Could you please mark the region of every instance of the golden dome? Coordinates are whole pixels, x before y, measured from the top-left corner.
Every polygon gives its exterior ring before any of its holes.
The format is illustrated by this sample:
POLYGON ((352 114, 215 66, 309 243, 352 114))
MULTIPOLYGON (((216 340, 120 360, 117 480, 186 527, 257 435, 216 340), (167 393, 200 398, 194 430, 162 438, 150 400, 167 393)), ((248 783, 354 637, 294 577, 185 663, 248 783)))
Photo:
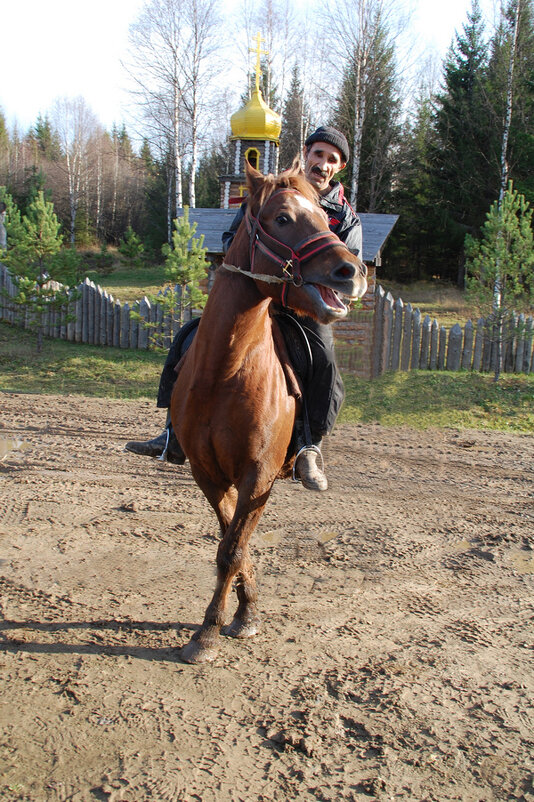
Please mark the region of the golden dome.
POLYGON ((278 144, 281 128, 281 117, 267 106, 263 98, 260 90, 255 88, 251 98, 246 105, 232 115, 230 120, 232 133, 231 139, 264 140, 270 140, 278 144))

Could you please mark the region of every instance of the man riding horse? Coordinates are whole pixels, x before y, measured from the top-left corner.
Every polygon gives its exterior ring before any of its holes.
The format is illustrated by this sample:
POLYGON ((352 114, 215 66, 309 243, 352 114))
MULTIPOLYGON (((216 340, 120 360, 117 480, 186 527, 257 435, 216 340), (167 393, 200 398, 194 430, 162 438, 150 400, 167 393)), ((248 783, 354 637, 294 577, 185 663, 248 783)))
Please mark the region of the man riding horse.
MULTIPOLYGON (((332 325, 323 325, 308 317, 298 317, 290 312, 283 313, 296 319, 308 337, 313 359, 313 376, 304 389, 306 415, 296 420, 295 433, 296 459, 294 473, 306 488, 318 491, 326 490, 328 486, 326 476, 317 463, 322 437, 331 432, 344 397, 344 389, 335 358, 332 325)), ((330 230, 356 255, 362 255, 362 232, 360 220, 345 199, 342 184, 333 178, 346 164, 349 158, 349 148, 345 136, 332 126, 321 126, 306 139, 304 154, 304 170, 306 178, 319 194, 319 203, 328 216, 330 230)), ((126 450, 145 456, 162 457, 176 464, 184 464, 185 456, 173 432, 169 413, 165 428, 158 437, 145 442, 132 441, 126 444, 126 450)), ((172 390, 176 374, 174 370, 180 358, 180 349, 184 338, 183 329, 177 334, 167 357, 161 376, 157 402, 157 407, 169 409, 172 390)), ((245 204, 243 204, 233 221, 229 231, 223 233, 223 249, 226 253, 245 214, 245 204)), ((289 326, 283 326, 284 334, 289 326)))

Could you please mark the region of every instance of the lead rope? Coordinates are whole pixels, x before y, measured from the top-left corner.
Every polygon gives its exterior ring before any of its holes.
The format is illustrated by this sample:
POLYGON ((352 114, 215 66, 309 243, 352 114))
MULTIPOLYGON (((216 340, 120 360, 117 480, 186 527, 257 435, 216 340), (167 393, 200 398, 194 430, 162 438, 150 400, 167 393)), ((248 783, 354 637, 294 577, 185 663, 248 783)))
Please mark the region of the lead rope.
POLYGON ((269 283, 276 284, 280 283, 285 284, 293 281, 293 277, 289 275, 287 276, 279 277, 266 274, 258 274, 224 262, 220 266, 229 271, 242 274, 253 279, 269 283))

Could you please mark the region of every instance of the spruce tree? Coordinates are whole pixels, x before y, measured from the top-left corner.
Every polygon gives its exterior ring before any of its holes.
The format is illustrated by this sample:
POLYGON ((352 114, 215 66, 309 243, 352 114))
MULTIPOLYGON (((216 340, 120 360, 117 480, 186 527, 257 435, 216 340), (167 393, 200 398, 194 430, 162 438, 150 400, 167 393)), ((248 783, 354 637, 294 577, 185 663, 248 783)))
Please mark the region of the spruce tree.
POLYGON ((281 169, 286 169, 290 167, 294 158, 302 155, 303 146, 308 134, 310 115, 309 109, 304 99, 304 92, 299 75, 298 65, 294 64, 291 81, 284 104, 282 116, 283 124, 280 140, 279 161, 281 169))
POLYGON ((182 326, 186 320, 186 314, 194 308, 203 308, 207 300, 207 296, 200 287, 200 282, 206 278, 209 263, 206 259, 207 250, 204 246, 204 236, 195 237, 197 223, 189 223, 189 207, 184 207, 183 217, 174 220, 174 230, 172 236, 172 246, 165 242, 162 247, 162 251, 165 257, 165 274, 172 290, 178 285, 179 293, 172 292, 167 297, 169 301, 169 310, 178 326, 182 326))
POLYGON ((498 193, 501 137, 492 122, 492 113, 487 97, 487 48, 478 0, 473 0, 467 23, 463 27, 463 34, 457 34, 455 44, 449 49, 444 68, 444 90, 437 96, 435 122, 436 142, 432 150, 433 200, 440 212, 439 224, 435 234, 442 255, 441 276, 463 283, 463 244, 466 233, 474 234, 483 222, 487 208, 498 193))
POLYGON ((511 182, 501 201, 495 200, 486 216, 480 239, 466 235, 466 283, 468 298, 475 303, 490 323, 489 331, 493 333, 493 340, 496 348, 495 363, 495 380, 499 378, 502 367, 503 346, 507 325, 512 316, 513 304, 522 298, 529 304, 534 300, 534 242, 532 228, 532 218, 533 210, 522 194, 515 190, 511 182), (500 289, 500 303, 495 306, 494 299, 496 282, 500 289))
POLYGON ((46 200, 43 192, 39 191, 36 197, 29 205, 22 219, 14 207, 8 208, 10 216, 7 227, 8 233, 8 250, 4 259, 9 270, 16 289, 15 295, 8 300, 26 315, 30 325, 37 332, 37 351, 42 349, 43 329, 42 315, 48 311, 59 308, 68 300, 68 284, 76 280, 77 260, 61 258, 62 238, 60 234, 60 224, 54 211, 52 203, 46 200))

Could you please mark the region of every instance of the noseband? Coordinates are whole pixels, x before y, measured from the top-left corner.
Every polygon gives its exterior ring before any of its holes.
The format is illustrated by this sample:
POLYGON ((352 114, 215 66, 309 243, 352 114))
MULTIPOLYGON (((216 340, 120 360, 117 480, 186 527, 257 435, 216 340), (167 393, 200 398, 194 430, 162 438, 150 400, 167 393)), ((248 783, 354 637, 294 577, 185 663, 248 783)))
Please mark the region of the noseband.
POLYGON ((223 267, 230 270, 243 273, 257 280, 284 284, 281 299, 282 305, 286 306, 286 299, 289 283, 299 288, 304 282, 301 271, 301 266, 321 252, 336 245, 340 245, 346 247, 334 233, 328 230, 315 233, 303 239, 293 248, 267 233, 261 224, 260 219, 270 201, 280 194, 285 193, 291 193, 300 194, 298 190, 291 188, 281 188, 274 191, 264 202, 260 208, 257 217, 253 216, 248 206, 245 215, 245 221, 249 239, 250 272, 224 263, 223 267), (264 275, 257 272, 255 268, 256 256, 258 252, 262 256, 274 262, 281 271, 281 275, 264 275))

